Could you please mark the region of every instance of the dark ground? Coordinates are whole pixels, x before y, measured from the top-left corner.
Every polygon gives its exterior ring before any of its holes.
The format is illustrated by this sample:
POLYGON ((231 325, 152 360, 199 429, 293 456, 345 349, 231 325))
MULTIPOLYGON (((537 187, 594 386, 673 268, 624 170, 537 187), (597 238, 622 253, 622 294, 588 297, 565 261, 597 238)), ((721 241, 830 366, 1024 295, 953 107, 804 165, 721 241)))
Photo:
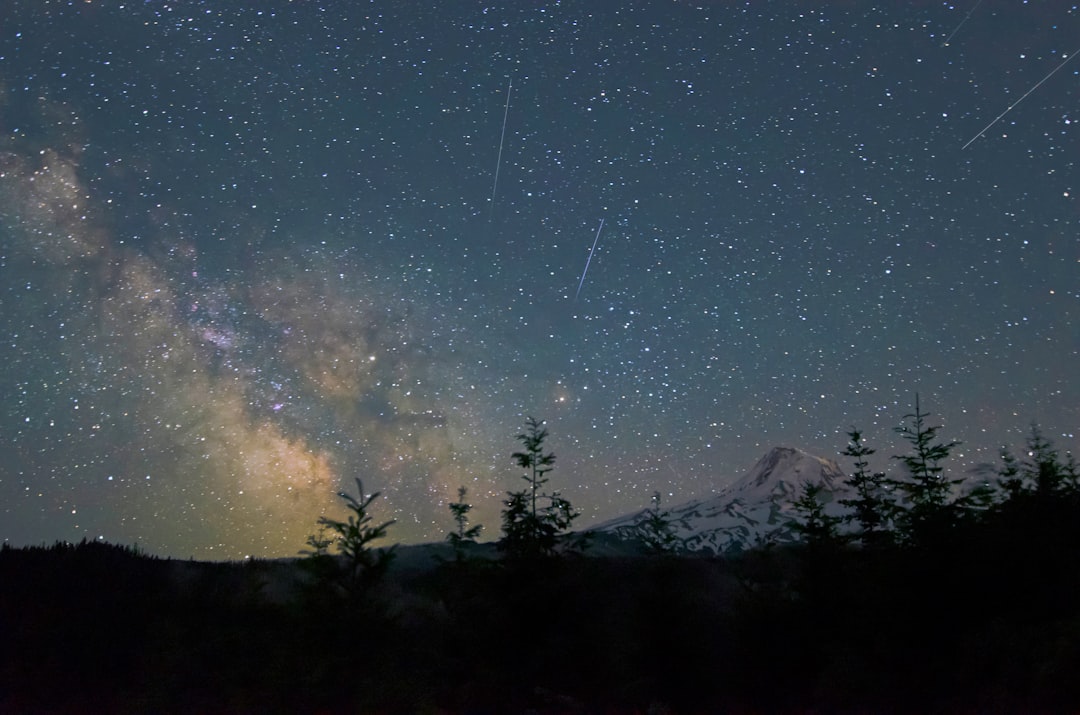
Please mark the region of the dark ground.
POLYGON ((518 566, 499 566, 485 550, 468 563, 436 563, 429 547, 402 550, 397 566, 382 583, 352 600, 311 579, 295 561, 230 564, 159 560, 105 543, 0 551, 0 711, 16 713, 454 713, 1075 712, 1080 706, 1080 607, 1068 549, 1022 564, 1002 550, 976 559, 969 550, 927 558, 911 553, 867 554, 841 548, 827 555, 802 549, 765 551, 730 559, 681 557, 577 556, 518 566))

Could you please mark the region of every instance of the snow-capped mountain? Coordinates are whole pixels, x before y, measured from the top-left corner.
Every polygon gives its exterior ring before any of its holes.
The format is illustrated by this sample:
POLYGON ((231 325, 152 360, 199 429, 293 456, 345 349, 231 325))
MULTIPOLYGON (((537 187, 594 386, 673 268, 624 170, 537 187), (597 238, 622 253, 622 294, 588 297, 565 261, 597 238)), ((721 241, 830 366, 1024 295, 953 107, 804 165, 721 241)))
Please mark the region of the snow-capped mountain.
MULTIPOLYGON (((799 498, 805 483, 820 484, 824 487, 819 496, 826 504, 826 512, 833 514, 843 513, 837 499, 846 497, 847 488, 845 475, 834 460, 818 457, 791 447, 776 447, 766 454, 740 479, 714 496, 663 509, 667 512, 685 549, 692 551, 708 550, 717 553, 739 552, 762 542, 767 537, 778 542, 795 541, 796 537, 788 525, 793 515, 792 503, 799 498)), ((623 516, 595 527, 594 531, 619 535, 627 534, 642 516, 644 511, 623 516)))

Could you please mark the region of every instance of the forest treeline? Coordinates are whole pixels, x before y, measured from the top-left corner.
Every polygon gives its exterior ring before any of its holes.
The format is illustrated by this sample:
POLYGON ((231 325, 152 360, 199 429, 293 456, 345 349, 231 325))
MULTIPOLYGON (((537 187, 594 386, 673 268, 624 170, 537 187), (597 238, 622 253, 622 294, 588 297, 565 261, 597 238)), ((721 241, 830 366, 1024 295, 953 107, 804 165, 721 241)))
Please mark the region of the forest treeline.
POLYGON ((1005 450, 998 472, 973 489, 959 489, 946 466, 955 443, 942 441, 918 405, 899 430, 910 447, 892 476, 868 470, 872 450, 854 427, 846 451, 852 466, 842 515, 829 509, 820 485, 807 484, 794 507, 801 544, 768 543, 738 556, 680 554, 677 533, 657 494, 632 528, 617 536, 574 534, 572 496, 549 488, 555 463, 542 422, 530 419, 510 459, 523 473, 522 489, 508 491, 495 544, 476 543, 482 527, 470 523, 466 491, 449 507, 447 540, 425 568, 405 568, 417 557, 390 545, 393 522, 376 519, 379 494, 343 494, 347 520, 321 519, 299 560, 214 564, 157 559, 132 548, 95 542, 0 550, 0 712, 578 713, 925 712, 1071 712, 1080 708, 1080 551, 1080 484, 1075 463, 1034 426, 1020 456, 1005 450), (610 556, 616 538, 635 540, 637 555, 610 556))

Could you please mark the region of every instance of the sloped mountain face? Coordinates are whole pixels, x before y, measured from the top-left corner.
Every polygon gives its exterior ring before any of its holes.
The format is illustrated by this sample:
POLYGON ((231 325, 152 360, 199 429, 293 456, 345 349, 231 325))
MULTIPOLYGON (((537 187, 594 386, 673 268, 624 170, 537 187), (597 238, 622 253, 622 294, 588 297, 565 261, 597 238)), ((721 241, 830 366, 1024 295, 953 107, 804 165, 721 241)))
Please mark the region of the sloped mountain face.
POLYGON ((846 476, 835 461, 815 456, 798 449, 787 447, 776 447, 761 458, 748 473, 730 487, 728 492, 750 500, 784 498, 797 499, 805 483, 821 483, 830 493, 845 486, 846 476))
MULTIPOLYGON (((740 479, 714 496, 665 509, 685 549, 692 551, 710 551, 716 553, 736 553, 750 548, 768 539, 782 543, 798 540, 788 524, 794 515, 792 504, 801 495, 804 484, 822 484, 821 498, 826 504, 826 513, 839 514, 844 510, 836 501, 847 496, 846 477, 834 460, 818 457, 791 447, 776 447, 766 454, 740 479)), ((643 512, 637 512, 600 525, 594 531, 628 536, 643 512)))

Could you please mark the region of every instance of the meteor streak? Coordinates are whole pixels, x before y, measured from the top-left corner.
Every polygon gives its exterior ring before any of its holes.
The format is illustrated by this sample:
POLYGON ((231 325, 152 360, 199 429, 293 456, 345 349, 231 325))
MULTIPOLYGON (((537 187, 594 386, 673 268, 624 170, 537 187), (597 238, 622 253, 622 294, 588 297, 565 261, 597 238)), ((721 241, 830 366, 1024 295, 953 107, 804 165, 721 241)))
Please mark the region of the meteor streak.
POLYGON ((592 258, 596 248, 600 233, 604 224, 604 220, 602 217, 597 231, 579 283, 574 300, 577 301, 579 295, 587 273, 592 258))
POLYGON ((983 0, 978 0, 972 8, 971 8, 960 22, 942 43, 942 47, 948 46, 951 40, 968 20, 981 3, 983 0))
POLYGON ((1080 52, 1080 48, 1070 55, 1056 67, 1034 85, 1022 96, 1000 114, 977 134, 964 144, 961 150, 965 149, 981 136, 1020 103, 1076 56, 1080 52))
POLYGON ((504 112, 496 166, 494 176, 493 186, 490 200, 491 204, 491 208, 489 214, 489 222, 493 214, 498 180, 505 137, 505 132, 507 123, 512 85, 512 77, 508 82, 504 112))

